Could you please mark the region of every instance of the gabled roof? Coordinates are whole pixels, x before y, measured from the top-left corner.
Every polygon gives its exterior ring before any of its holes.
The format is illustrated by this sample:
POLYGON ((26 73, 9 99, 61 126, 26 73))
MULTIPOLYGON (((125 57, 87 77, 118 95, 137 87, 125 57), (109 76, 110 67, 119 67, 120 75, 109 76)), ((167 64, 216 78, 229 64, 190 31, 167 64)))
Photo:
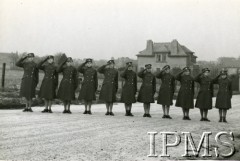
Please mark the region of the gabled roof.
POLYGON ((172 42, 154 43, 153 42, 152 40, 148 40, 147 43, 147 47, 142 52, 141 50, 137 56, 144 56, 146 57, 151 56, 149 57, 154 56, 155 53, 170 53, 169 57, 170 56, 188 56, 188 54, 192 54, 195 52, 193 52, 189 49, 183 45, 179 44, 177 40, 173 40, 172 42))

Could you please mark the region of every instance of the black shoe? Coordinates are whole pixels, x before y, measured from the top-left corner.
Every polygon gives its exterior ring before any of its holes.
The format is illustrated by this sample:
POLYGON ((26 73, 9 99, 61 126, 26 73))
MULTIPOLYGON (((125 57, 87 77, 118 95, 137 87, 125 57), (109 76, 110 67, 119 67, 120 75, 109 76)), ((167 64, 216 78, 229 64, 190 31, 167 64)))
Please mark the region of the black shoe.
POLYGON ((42 112, 42 113, 46 113, 49 112, 48 109, 44 109, 42 112))
POLYGON ((162 118, 167 118, 166 115, 163 115, 162 118))
POLYGON ((185 117, 184 115, 183 120, 187 120, 186 115, 185 117))
POLYGON ((22 112, 28 112, 28 109, 25 108, 25 110, 24 108, 22 112))
POLYGON ((187 115, 186 120, 191 120, 189 116, 188 117, 187 115))
POLYGON ((151 118, 151 115, 149 114, 147 114, 147 117, 151 118))
POLYGON ((129 112, 129 116, 135 116, 130 112, 129 112))
POLYGON ((144 114, 143 117, 147 117, 147 114, 144 114))
POLYGON ((224 118, 220 117, 219 122, 223 122, 223 119, 224 118))
POLYGON ((110 113, 108 112, 106 112, 105 115, 110 115, 110 113))
POLYGON ((171 119, 173 118, 169 115, 166 115, 166 118, 171 119))
POLYGON ((207 118, 205 118, 205 121, 209 122, 211 121, 207 118))
POLYGON ((83 113, 84 114, 88 114, 88 111, 85 110, 83 113))
POLYGON ((114 113, 112 112, 110 112, 109 115, 114 116, 114 113))
POLYGON ((200 121, 204 121, 204 118, 201 118, 200 121))
POLYGON ((92 112, 90 111, 87 112, 89 113, 87 114, 92 115, 92 112))
POLYGON ((226 118, 224 116, 222 122, 223 122, 227 123, 226 118))
POLYGON ((50 110, 49 108, 48 113, 53 113, 51 109, 50 110))
POLYGON ((27 110, 30 112, 34 112, 33 111, 31 108, 27 110))
POLYGON ((67 110, 65 110, 61 113, 67 113, 67 110))
POLYGON ((73 113, 69 110, 67 110, 68 115, 69 114, 71 114, 73 113))

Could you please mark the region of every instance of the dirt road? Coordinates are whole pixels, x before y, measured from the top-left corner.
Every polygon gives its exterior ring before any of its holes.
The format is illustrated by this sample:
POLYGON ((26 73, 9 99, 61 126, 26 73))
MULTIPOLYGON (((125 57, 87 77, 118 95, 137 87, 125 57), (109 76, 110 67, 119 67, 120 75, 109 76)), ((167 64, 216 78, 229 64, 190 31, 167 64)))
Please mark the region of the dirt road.
MULTIPOLYGON (((171 107, 170 112, 173 120, 162 119, 162 113, 161 106, 156 104, 152 104, 151 113, 153 118, 143 118, 143 105, 138 103, 133 105, 133 111, 134 117, 128 117, 124 116, 124 108, 123 104, 114 104, 114 110, 115 116, 105 116, 105 105, 93 105, 92 109, 93 115, 82 115, 84 106, 72 106, 72 110, 73 114, 62 114, 63 106, 53 106, 53 114, 42 114, 43 107, 33 107, 34 113, 24 113, 20 110, 0 110, 0 160, 99 160, 151 160, 188 159, 180 156, 184 154, 184 141, 177 147, 169 148, 168 153, 172 156, 167 158, 160 157, 152 158, 146 157, 149 153, 149 137, 147 133, 153 131, 159 132, 168 131, 176 131, 180 133, 183 131, 188 131, 192 133, 193 138, 197 145, 200 139, 202 132, 209 131, 213 133, 210 138, 210 144, 212 144, 210 151, 213 156, 215 155, 213 147, 217 145, 214 139, 215 134, 220 131, 233 131, 235 138, 234 142, 237 152, 232 157, 227 159, 240 159, 240 126, 239 122, 240 110, 240 95, 232 97, 233 109, 229 110, 227 119, 229 123, 218 123, 218 111, 214 108, 209 113, 210 122, 200 122, 199 109, 190 110, 190 116, 193 121, 186 121, 182 120, 182 116, 181 109, 176 107, 171 107)), ((156 151, 159 156, 162 151, 162 138, 159 133, 156 137, 156 151)), ((205 159, 199 157, 190 159, 205 159)), ((213 157, 207 159, 222 159, 213 157)), ((168 142, 175 142, 171 138, 168 142)))

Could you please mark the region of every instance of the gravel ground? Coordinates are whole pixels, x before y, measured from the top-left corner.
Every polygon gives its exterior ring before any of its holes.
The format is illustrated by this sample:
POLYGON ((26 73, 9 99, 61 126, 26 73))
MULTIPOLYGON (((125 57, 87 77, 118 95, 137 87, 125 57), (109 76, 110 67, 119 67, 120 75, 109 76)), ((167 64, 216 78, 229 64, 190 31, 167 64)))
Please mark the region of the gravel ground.
MULTIPOLYGON (((186 121, 182 120, 182 113, 180 108, 175 107, 171 107, 170 113, 173 118, 172 120, 162 119, 162 113, 161 106, 156 104, 152 104, 151 112, 152 118, 143 118, 143 109, 142 104, 138 103, 134 104, 132 111, 135 117, 128 117, 124 116, 124 106, 120 103, 114 105, 114 110, 115 116, 105 116, 105 107, 103 104, 97 105, 93 105, 92 109, 93 115, 83 115, 84 106, 72 106, 72 110, 73 114, 62 114, 63 106, 53 106, 53 114, 42 114, 43 107, 33 107, 34 113, 24 113, 20 110, 0 110, 0 160, 99 160, 153 160, 200 159, 224 159, 219 157, 204 158, 200 157, 196 158, 184 158, 180 156, 184 154, 184 142, 182 141, 178 147, 169 148, 168 153, 172 156, 167 158, 159 157, 153 158, 147 157, 149 150, 149 137, 147 132, 177 131, 179 134, 183 131, 187 131, 191 132, 194 140, 198 144, 202 132, 209 131, 213 133, 210 138, 210 152, 215 157, 213 147, 217 146, 214 140, 215 134, 220 131, 233 131, 235 138, 234 142, 237 152, 232 157, 227 159, 240 159, 240 126, 239 122, 240 110, 240 95, 232 97, 233 108, 228 112, 227 123, 218 123, 218 110, 214 108, 209 113, 210 122, 200 122, 199 109, 190 110, 190 116, 193 121, 186 121)), ((162 152, 162 143, 161 136, 159 133, 156 137, 156 151, 159 156, 162 152)))

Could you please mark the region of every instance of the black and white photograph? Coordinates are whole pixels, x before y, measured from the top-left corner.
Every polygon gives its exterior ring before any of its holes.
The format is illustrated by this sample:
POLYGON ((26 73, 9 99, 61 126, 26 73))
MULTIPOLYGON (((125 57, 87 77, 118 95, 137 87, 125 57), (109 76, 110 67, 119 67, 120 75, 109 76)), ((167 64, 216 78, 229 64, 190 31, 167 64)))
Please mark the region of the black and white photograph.
POLYGON ((240 0, 60 0, 0 0, 0 161, 8 161, 51 161, 125 161, 196 160, 240 160, 240 0))

